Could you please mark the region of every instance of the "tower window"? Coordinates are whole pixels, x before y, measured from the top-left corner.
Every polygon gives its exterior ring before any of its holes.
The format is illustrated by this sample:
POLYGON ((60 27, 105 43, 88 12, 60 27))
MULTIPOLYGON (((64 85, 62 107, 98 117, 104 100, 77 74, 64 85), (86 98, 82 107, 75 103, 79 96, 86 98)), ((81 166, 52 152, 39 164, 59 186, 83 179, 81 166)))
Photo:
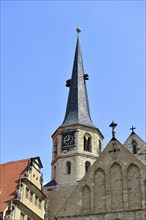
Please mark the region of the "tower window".
POLYGON ((88 161, 86 161, 85 164, 85 173, 87 173, 91 166, 91 163, 88 161))
POLYGON ((55 140, 53 151, 54 155, 55 158, 57 155, 58 142, 58 140, 55 140))
POLYGON ((89 134, 85 134, 84 139, 84 151, 92 152, 91 151, 91 136, 89 134))
POLYGON ((101 152, 102 147, 101 140, 99 140, 99 141, 99 155, 101 152))
POLYGON ((137 145, 136 141, 133 141, 132 144, 132 148, 133 154, 137 154, 137 145))
POLYGON ((66 164, 66 174, 71 174, 71 162, 68 161, 66 164))

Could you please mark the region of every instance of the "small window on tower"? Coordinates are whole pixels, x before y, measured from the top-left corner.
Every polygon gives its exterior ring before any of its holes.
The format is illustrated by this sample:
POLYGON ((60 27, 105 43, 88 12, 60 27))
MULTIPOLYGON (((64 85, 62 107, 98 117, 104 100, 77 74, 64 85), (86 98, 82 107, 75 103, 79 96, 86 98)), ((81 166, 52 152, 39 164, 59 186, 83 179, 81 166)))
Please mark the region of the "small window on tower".
POLYGON ((53 149, 54 157, 58 156, 57 155, 58 142, 58 140, 56 138, 53 149))
POLYGON ((71 174, 71 162, 68 161, 66 164, 66 174, 71 174))
POLYGON ((137 154, 137 143, 138 142, 134 141, 132 143, 132 148, 133 154, 137 154))
POLYGON ((84 151, 92 152, 90 151, 92 151, 91 146, 91 136, 89 134, 85 134, 84 139, 84 151))
POLYGON ((88 161, 86 161, 85 164, 85 173, 87 173, 91 166, 91 163, 88 161))
POLYGON ((100 155, 102 147, 102 144, 100 139, 99 141, 99 155, 100 155))

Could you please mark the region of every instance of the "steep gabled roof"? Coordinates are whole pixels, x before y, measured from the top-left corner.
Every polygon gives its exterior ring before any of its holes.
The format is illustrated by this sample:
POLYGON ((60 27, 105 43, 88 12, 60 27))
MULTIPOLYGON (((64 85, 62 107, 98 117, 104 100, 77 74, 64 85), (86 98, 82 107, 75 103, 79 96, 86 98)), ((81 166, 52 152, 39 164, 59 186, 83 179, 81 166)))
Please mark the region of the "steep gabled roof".
POLYGON ((64 120, 62 124, 62 126, 66 126, 76 124, 78 124, 93 127, 95 128, 94 124, 93 124, 90 116, 90 112, 89 108, 88 99, 87 93, 86 84, 85 80, 88 79, 88 75, 86 74, 85 76, 84 70, 82 56, 81 48, 80 43, 80 39, 78 34, 77 40, 75 54, 73 67, 71 80, 69 80, 69 84, 68 87, 70 87, 66 112, 64 120))
POLYGON ((19 179, 23 177, 26 170, 28 170, 28 165, 31 165, 32 162, 35 162, 41 168, 42 168, 42 164, 40 158, 38 157, 32 157, 34 158, 30 158, 22 160, 21 160, 5 163, 0 165, 0 199, 0 212, 3 212, 6 208, 11 200, 14 198, 15 198, 15 194, 18 186, 19 179))
POLYGON ((1 196, 0 203, 0 212, 3 212, 6 208, 10 200, 14 198, 15 197, 15 193, 17 189, 19 179, 24 173, 27 169, 28 164, 30 160, 31 159, 23 159, 25 160, 21 160, 12 162, 5 163, 0 165, 0 198, 1 196))

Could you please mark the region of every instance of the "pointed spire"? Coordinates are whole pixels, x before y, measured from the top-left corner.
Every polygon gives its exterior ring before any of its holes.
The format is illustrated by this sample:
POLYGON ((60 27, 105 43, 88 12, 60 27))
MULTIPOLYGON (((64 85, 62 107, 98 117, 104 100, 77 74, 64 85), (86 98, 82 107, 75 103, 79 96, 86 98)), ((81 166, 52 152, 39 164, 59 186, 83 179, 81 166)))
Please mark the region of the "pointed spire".
POLYGON ((62 125, 63 126, 71 125, 76 124, 87 125, 85 126, 95 127, 92 122, 90 115, 90 112, 88 102, 87 92, 86 88, 86 84, 85 80, 89 79, 87 74, 84 74, 84 70, 82 56, 81 50, 79 33, 81 32, 81 29, 78 27, 76 30, 78 34, 77 36, 77 40, 75 54, 74 61, 73 65, 72 76, 71 80, 67 80, 66 85, 68 87, 70 87, 69 93, 68 100, 65 117, 64 121, 62 125))

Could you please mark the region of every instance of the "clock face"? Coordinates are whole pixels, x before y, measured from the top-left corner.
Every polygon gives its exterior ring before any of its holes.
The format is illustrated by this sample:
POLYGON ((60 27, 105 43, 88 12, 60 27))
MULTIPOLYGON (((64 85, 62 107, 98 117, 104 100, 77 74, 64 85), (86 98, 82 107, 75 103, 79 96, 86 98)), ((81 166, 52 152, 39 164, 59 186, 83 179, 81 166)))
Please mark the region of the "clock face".
POLYGON ((65 146, 74 145, 75 144, 75 140, 74 133, 65 133, 67 134, 63 134, 62 139, 62 145, 65 146))

